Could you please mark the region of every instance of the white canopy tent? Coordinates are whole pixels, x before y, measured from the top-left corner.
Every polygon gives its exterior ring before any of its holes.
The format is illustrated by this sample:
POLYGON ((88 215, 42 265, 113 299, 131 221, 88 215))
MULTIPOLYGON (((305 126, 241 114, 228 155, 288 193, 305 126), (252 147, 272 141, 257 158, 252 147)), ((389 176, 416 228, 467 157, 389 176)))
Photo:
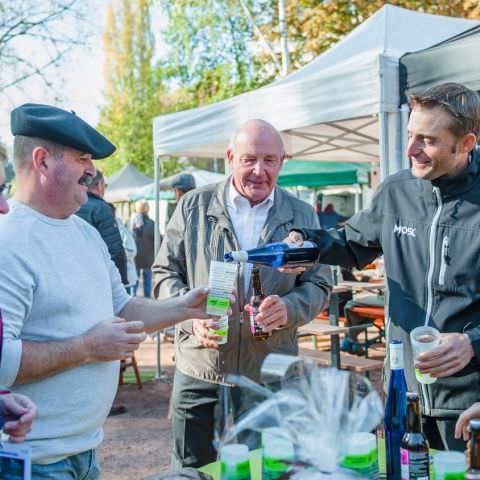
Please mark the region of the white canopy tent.
POLYGON ((262 118, 273 124, 283 135, 287 153, 291 159, 372 162, 380 164, 383 177, 405 166, 406 158, 402 151, 407 113, 399 108, 399 57, 406 53, 426 48, 477 25, 477 21, 419 13, 390 5, 386 5, 337 44, 301 69, 271 85, 210 105, 154 118, 154 148, 157 176, 160 157, 168 155, 213 158, 222 158, 231 133, 244 121, 254 118, 262 118))
POLYGON ((139 171, 131 164, 127 164, 121 169, 113 174, 106 180, 108 184, 105 194, 105 199, 110 202, 125 202, 129 200, 129 196, 139 189, 152 182, 152 179, 139 171))

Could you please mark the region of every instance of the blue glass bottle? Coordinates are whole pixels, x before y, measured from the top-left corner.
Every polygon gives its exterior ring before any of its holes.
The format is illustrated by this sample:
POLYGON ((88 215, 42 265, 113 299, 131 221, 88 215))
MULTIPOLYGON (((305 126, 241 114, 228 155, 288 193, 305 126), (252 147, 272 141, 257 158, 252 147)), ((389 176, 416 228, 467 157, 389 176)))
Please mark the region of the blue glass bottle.
POLYGON ((319 249, 312 242, 305 242, 301 248, 294 245, 282 242, 277 242, 268 244, 252 249, 244 251, 237 251, 229 252, 224 255, 224 260, 227 262, 237 261, 238 262, 245 262, 257 264, 276 268, 277 267, 299 265, 313 263, 317 261, 319 254, 319 249))
POLYGON ((404 371, 403 348, 403 342, 394 340, 389 343, 390 368, 391 372, 385 411, 384 425, 386 454, 387 480, 401 480, 401 473, 400 452, 401 442, 405 431, 406 413, 406 383, 404 371))

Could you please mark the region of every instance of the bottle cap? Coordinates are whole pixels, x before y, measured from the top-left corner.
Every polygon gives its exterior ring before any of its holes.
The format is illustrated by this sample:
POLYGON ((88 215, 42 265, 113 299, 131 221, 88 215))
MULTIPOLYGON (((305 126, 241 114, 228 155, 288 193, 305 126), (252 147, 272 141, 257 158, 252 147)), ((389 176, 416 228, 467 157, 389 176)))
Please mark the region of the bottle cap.
POLYGON ((469 423, 469 427, 471 431, 479 431, 480 429, 480 420, 478 419, 471 419, 469 423))
POLYGON ((244 462, 249 460, 249 453, 248 446, 243 444, 228 444, 221 447, 220 457, 222 462, 228 465, 235 465, 239 463, 244 462))
POLYGON ((231 255, 233 261, 242 262, 247 262, 248 260, 248 253, 245 251, 233 251, 232 250, 231 255))

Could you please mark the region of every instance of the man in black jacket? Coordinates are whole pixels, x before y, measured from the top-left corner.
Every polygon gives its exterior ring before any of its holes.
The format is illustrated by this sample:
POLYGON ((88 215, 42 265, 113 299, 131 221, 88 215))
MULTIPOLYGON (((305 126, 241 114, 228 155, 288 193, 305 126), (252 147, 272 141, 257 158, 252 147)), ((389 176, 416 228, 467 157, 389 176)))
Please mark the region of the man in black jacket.
POLYGON ((105 242, 112 259, 119 271, 123 284, 128 286, 127 269, 127 261, 121 237, 115 217, 114 212, 114 207, 103 199, 105 192, 105 184, 103 175, 101 171, 97 170, 88 188, 87 194, 88 198, 87 203, 82 205, 76 214, 96 228, 105 242))
POLYGON ((329 231, 301 229, 290 233, 289 240, 302 243, 305 238, 320 246, 320 262, 360 268, 384 253, 388 288, 388 339, 401 339, 404 343, 405 365, 408 388, 420 392, 424 414, 424 430, 433 448, 463 449, 463 442, 454 439, 455 419, 477 399, 480 379, 480 153, 476 148, 480 130, 480 98, 477 93, 459 84, 448 83, 434 87, 421 95, 409 97, 411 112, 408 127, 408 153, 412 169, 403 170, 387 178, 379 188, 370 208, 353 216, 342 229, 329 231), (417 384, 414 373, 414 361, 409 338, 411 329, 426 324, 436 327, 441 333, 439 346, 419 356, 415 366, 423 373, 428 373, 438 379, 430 385, 417 384))

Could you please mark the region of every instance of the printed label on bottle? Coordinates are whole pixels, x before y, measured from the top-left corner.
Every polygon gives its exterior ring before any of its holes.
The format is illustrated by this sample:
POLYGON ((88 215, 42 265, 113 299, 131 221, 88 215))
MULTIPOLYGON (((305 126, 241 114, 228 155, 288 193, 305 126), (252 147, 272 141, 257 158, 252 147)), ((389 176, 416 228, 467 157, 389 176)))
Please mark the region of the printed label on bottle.
POLYGON ((390 359, 390 365, 391 369, 404 369, 403 348, 403 343, 390 343, 389 347, 390 347, 389 351, 390 359))
POLYGON ((406 449, 402 448, 400 449, 401 469, 401 480, 429 480, 429 456, 428 452, 411 452, 406 449))

